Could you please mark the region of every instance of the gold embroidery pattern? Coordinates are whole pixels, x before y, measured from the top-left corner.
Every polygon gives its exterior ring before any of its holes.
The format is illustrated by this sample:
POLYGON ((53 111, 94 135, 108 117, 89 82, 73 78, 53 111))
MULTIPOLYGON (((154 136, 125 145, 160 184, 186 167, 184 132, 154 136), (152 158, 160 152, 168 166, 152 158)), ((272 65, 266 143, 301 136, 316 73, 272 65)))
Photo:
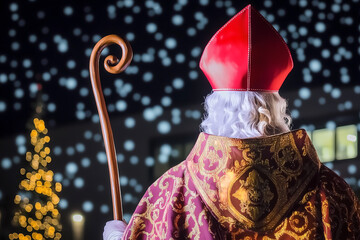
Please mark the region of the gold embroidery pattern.
POLYGON ((289 218, 289 222, 292 229, 297 233, 301 233, 308 228, 308 224, 309 224, 307 216, 303 213, 296 211, 295 211, 293 215, 289 218))
POLYGON ((221 137, 213 141, 209 135, 201 134, 187 160, 167 172, 149 188, 139 204, 125 231, 123 239, 173 240, 178 239, 270 240, 347 239, 360 239, 360 204, 350 187, 333 172, 317 162, 317 156, 304 130, 293 131, 291 136, 279 135, 270 140, 262 139, 257 145, 255 140, 238 140, 229 144, 222 141, 221 137), (274 227, 265 231, 254 230, 250 226, 265 229, 272 225, 274 227), (206 156, 215 158, 225 162, 217 163, 206 156), (199 165, 204 167, 204 171, 200 171, 199 165), (310 169, 315 169, 314 175, 310 169), (276 219, 280 215, 280 222, 276 219))
POLYGON ((184 173, 187 168, 183 162, 166 173, 160 178, 149 188, 139 204, 129 223, 128 227, 125 232, 123 239, 147 239, 156 240, 183 239, 185 235, 190 239, 198 240, 210 238, 208 236, 215 236, 214 229, 215 226, 208 223, 214 221, 211 215, 206 207, 198 208, 203 205, 200 198, 193 185, 188 173, 184 173), (206 227, 206 231, 201 230, 204 226, 206 227))
POLYGON ((253 221, 257 221, 262 215, 269 212, 270 203, 274 196, 270 188, 269 184, 270 180, 264 180, 259 174, 256 170, 251 170, 246 178, 246 180, 236 179, 235 184, 229 188, 231 189, 238 189, 232 195, 233 198, 230 197, 230 209, 236 208, 233 206, 240 206, 240 210, 242 214, 247 214, 249 218, 253 221), (232 187, 237 184, 240 186, 232 187))
MULTIPOLYGON (((304 156, 303 147, 308 138, 304 129, 270 137, 251 139, 234 139, 209 135, 200 137, 195 145, 205 146, 197 152, 193 151, 187 159, 187 164, 191 177, 204 201, 224 227, 232 229, 240 227, 251 230, 266 231, 274 228, 304 192, 308 184, 318 171, 319 167, 318 159, 309 159, 310 154, 304 156)), ((307 151, 315 151, 308 143, 306 147, 307 151)))
POLYGON ((322 165, 320 175, 320 189, 322 221, 323 228, 326 235, 326 239, 360 239, 360 210, 358 207, 359 201, 350 187, 346 184, 344 180, 339 177, 332 171, 326 167, 322 165))

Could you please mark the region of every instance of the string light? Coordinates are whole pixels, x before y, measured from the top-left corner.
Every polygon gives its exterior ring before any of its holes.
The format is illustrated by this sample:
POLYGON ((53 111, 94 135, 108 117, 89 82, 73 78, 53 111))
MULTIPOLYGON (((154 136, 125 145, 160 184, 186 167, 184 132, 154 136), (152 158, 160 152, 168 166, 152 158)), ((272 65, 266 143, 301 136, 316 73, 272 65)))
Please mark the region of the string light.
POLYGON ((9 234, 9 239, 29 240, 33 239, 37 240, 48 239, 50 238, 56 240, 61 239, 61 234, 62 226, 60 223, 60 214, 57 208, 60 199, 58 195, 62 190, 62 185, 58 182, 54 182, 54 175, 53 171, 47 169, 47 164, 51 162, 50 152, 50 148, 44 145, 50 142, 50 137, 47 135, 48 131, 43 120, 36 118, 33 121, 35 127, 30 133, 30 141, 33 147, 33 151, 27 152, 25 156, 30 165, 29 171, 22 167, 19 173, 25 177, 19 185, 21 192, 15 196, 14 203, 20 207, 13 217, 13 224, 23 228, 22 233, 15 233, 9 234), (30 193, 29 195, 23 193, 23 191, 30 193))

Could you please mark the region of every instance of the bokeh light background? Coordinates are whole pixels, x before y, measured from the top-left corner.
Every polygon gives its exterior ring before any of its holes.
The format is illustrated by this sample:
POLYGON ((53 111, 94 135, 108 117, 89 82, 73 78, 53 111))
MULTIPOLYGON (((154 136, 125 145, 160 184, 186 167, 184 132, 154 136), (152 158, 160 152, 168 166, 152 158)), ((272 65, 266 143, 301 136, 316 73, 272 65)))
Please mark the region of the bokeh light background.
MULTIPOLYGON (((49 129, 53 161, 48 167, 55 172, 55 181, 59 181, 64 185, 59 208, 62 218, 64 239, 71 239, 70 215, 74 212, 82 212, 85 217, 85 239, 100 239, 103 226, 112 216, 108 171, 98 117, 89 81, 88 62, 93 46, 105 35, 116 34, 129 39, 134 51, 133 61, 124 74, 116 76, 101 71, 102 85, 114 131, 120 169, 123 195, 125 218, 129 219, 144 191, 161 173, 178 162, 187 154, 197 136, 203 111, 201 104, 211 88, 198 66, 202 50, 213 34, 231 17, 249 3, 253 4, 280 33, 287 42, 295 62, 294 69, 285 82, 279 93, 289 101, 289 108, 294 121, 293 128, 303 127, 310 131, 317 129, 334 129, 338 126, 353 125, 360 131, 360 23, 360 0, 330 0, 248 1, 192 0, 155 1, 151 0, 75 1, 62 0, 46 1, 37 0, 11 1, 0 1, 0 217, 0 238, 4 240, 11 229, 10 222, 15 206, 13 202, 21 177, 18 169, 26 165, 25 156, 29 143, 28 126, 38 103, 43 105, 43 118, 49 129)), ((356 192, 360 187, 360 159, 356 158, 339 161, 326 163, 349 182, 356 192)), ((121 53, 117 47, 108 47, 102 55, 121 53)))

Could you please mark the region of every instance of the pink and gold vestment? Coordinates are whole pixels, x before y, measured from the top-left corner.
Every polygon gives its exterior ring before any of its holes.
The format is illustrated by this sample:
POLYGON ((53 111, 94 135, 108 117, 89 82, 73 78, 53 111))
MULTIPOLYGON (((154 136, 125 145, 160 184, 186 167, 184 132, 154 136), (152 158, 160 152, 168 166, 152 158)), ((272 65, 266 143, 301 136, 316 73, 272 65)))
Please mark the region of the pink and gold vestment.
POLYGON ((305 130, 300 129, 286 133, 267 137, 244 139, 237 139, 217 136, 201 133, 188 158, 168 171, 149 187, 135 211, 125 231, 123 239, 245 239, 249 240, 256 239, 360 239, 360 205, 358 199, 346 182, 320 162, 313 146, 305 130))

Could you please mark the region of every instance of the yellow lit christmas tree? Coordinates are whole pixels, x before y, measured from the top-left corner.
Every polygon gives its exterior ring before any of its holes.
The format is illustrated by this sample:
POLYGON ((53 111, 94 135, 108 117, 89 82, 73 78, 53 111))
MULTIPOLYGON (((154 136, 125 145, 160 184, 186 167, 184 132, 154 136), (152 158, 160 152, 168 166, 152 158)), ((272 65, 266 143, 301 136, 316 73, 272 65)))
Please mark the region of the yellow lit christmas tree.
POLYGON ((57 208, 60 199, 58 194, 62 189, 61 183, 54 182, 53 178, 54 174, 52 170, 47 170, 47 165, 51 162, 50 149, 47 145, 50 141, 50 137, 47 135, 48 131, 43 120, 37 118, 33 118, 34 128, 30 134, 33 151, 26 152, 26 160, 30 163, 29 170, 21 167, 20 172, 25 178, 19 183, 20 192, 16 195, 14 200, 15 204, 19 206, 19 210, 15 214, 13 218, 13 224, 19 227, 20 231, 16 233, 9 234, 9 239, 29 240, 33 239, 35 240, 52 239, 57 240, 61 239, 61 233, 60 214, 57 208))

